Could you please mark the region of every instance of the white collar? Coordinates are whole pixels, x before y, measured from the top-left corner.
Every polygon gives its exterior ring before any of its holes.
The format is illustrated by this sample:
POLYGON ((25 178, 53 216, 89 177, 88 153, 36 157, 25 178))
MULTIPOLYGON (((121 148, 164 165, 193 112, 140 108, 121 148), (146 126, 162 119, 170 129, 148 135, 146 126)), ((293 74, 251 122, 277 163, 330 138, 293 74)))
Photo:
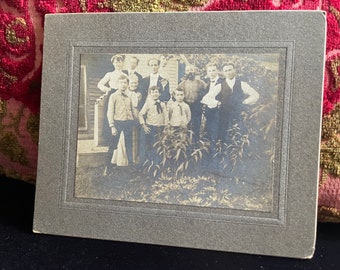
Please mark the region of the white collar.
POLYGON ((174 103, 178 105, 183 105, 184 103, 184 101, 180 102, 176 101, 174 103))
POLYGON ((211 80, 210 78, 210 82, 213 81, 214 81, 214 84, 216 84, 216 83, 219 78, 218 74, 215 78, 216 79, 211 80))
POLYGON ((159 76, 159 73, 154 74, 152 73, 151 72, 150 77, 154 77, 154 78, 159 76))
POLYGON ((234 79, 230 79, 226 78, 226 81, 230 88, 233 89, 234 85, 235 85, 236 77, 232 78, 234 79))

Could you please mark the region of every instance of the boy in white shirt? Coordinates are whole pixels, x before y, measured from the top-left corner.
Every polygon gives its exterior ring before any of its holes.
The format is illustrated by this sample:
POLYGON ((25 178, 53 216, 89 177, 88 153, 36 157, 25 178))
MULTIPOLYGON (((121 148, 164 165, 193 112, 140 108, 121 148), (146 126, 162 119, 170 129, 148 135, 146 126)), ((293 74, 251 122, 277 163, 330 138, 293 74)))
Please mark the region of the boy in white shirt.
POLYGON ((140 157, 140 164, 144 163, 146 159, 153 161, 154 164, 159 164, 161 161, 159 154, 158 154, 154 145, 157 141, 162 133, 166 123, 167 113, 165 104, 159 100, 160 96, 160 92, 158 86, 153 86, 149 88, 148 94, 150 98, 147 99, 144 105, 139 114, 139 121, 142 126, 143 131, 145 135, 145 142, 140 142, 141 145, 145 144, 146 148, 144 154, 141 150, 140 157))
POLYGON ((175 99, 175 101, 173 102, 169 102, 168 105, 169 125, 173 127, 177 127, 186 128, 189 123, 191 119, 191 113, 190 108, 188 104, 184 102, 184 90, 180 88, 178 88, 174 91, 173 95, 175 99))

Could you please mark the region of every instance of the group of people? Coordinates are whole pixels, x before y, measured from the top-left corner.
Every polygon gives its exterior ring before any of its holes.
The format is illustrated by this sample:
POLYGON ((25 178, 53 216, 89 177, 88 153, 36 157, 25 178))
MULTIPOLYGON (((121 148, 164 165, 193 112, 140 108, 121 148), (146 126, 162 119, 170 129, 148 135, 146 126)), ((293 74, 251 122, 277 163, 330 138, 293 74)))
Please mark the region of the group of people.
POLYGON ((233 63, 226 63, 222 65, 222 70, 219 70, 218 64, 213 62, 207 64, 206 71, 208 80, 206 82, 197 76, 195 65, 187 64, 185 68, 185 75, 178 85, 170 89, 168 80, 160 76, 160 60, 155 58, 149 58, 148 63, 150 74, 144 77, 136 71, 140 60, 136 56, 130 57, 130 70, 123 70, 125 55, 114 55, 111 60, 115 70, 108 73, 98 82, 98 88, 107 94, 109 98, 105 108, 107 115, 104 125, 104 131, 109 133, 109 146, 104 175, 108 175, 113 167, 111 160, 114 152, 118 148, 121 132, 124 134, 126 154, 129 166, 136 168, 148 161, 159 165, 162 159, 156 150, 155 144, 166 126, 170 127, 173 131, 190 129, 193 133, 192 142, 193 147, 198 144, 201 136, 202 116, 205 120, 206 137, 209 141, 209 154, 212 158, 216 151, 216 145, 219 140, 224 143, 230 143, 230 136, 227 131, 236 123, 242 126, 242 111, 246 110, 249 105, 256 103, 259 97, 258 92, 237 77, 236 70, 233 63), (138 156, 133 156, 133 149, 138 149, 138 156))

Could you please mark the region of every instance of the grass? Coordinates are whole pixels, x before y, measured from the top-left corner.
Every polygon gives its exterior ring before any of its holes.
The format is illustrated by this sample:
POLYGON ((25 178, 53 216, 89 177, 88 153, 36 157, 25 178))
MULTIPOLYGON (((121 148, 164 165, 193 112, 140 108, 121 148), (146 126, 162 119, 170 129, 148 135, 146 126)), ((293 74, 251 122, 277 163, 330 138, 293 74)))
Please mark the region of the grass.
POLYGON ((235 209, 265 211, 271 211, 273 198, 272 191, 270 183, 266 183, 261 180, 255 180, 244 175, 241 177, 221 175, 199 168, 195 171, 177 178, 165 177, 156 178, 142 172, 133 170, 128 167, 117 167, 109 176, 102 176, 104 167, 93 168, 81 166, 76 170, 75 193, 76 197, 86 198, 140 202, 187 205, 206 207, 229 208, 235 209))

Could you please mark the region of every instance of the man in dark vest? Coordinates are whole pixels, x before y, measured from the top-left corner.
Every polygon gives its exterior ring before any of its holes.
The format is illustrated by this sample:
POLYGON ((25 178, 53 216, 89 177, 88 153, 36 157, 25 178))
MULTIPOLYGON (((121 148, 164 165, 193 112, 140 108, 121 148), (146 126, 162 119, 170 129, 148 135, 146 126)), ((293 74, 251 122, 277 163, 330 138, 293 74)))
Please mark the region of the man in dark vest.
POLYGON ((230 134, 227 133, 234 125, 238 125, 241 131, 244 132, 244 128, 243 117, 242 112, 247 111, 250 105, 252 105, 256 103, 259 97, 258 92, 252 88, 249 84, 241 80, 237 75, 235 67, 233 63, 225 63, 222 67, 223 75, 224 73, 225 78, 222 89, 226 89, 221 94, 220 116, 219 121, 219 139, 223 142, 229 144, 230 142, 230 134))

